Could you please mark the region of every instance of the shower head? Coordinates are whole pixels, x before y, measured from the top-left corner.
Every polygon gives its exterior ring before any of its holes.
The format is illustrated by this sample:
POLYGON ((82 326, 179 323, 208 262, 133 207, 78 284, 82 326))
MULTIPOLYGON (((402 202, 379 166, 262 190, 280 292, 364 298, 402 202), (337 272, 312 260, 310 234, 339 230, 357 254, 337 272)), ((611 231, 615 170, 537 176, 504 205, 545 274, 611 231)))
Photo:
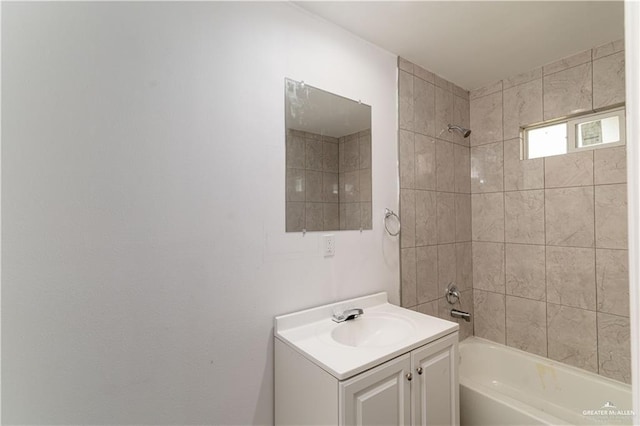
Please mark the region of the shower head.
POLYGON ((448 131, 451 132, 454 130, 455 130, 461 133, 465 139, 466 138, 469 137, 471 133, 471 130, 455 125, 448 124, 448 131))

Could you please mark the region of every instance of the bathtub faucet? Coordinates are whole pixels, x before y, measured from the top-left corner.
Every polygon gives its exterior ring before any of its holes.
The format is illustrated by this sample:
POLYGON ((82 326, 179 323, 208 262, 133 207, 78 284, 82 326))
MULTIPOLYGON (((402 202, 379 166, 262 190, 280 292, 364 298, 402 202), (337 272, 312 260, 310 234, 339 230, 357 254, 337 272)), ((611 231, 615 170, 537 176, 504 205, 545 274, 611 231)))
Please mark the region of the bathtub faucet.
POLYGON ((461 311, 456 309, 452 309, 451 312, 451 316, 455 318, 461 318, 465 320, 466 322, 470 322, 471 318, 471 315, 467 312, 461 311))

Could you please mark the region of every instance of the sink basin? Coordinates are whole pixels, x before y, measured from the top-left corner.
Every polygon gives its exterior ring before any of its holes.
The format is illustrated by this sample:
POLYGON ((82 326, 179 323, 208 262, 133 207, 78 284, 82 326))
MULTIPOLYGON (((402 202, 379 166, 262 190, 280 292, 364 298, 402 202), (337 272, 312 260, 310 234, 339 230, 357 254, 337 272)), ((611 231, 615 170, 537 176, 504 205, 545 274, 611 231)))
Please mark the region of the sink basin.
POLYGON ((320 367, 339 380, 345 380, 382 363, 457 331, 459 324, 410 310, 389 303, 386 292, 375 294, 338 302, 276 317, 274 325, 274 334, 277 341, 296 351, 320 367), (331 320, 333 314, 358 306, 364 310, 364 314, 358 318, 340 323, 331 320))
POLYGON ((331 337, 334 341, 343 345, 355 347, 377 347, 391 345, 399 342, 407 338, 414 330, 412 323, 404 319, 392 315, 376 314, 369 314, 365 313, 363 316, 339 324, 331 333, 331 337))

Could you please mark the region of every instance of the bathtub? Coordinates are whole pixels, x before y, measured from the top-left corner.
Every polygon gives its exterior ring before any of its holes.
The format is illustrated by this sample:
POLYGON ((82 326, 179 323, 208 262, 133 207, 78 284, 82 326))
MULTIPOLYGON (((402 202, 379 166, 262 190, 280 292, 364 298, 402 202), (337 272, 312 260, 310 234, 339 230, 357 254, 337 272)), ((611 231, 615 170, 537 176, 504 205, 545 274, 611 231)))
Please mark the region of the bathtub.
POLYGON ((460 362, 459 370, 461 426, 538 425, 586 425, 595 424, 604 425, 633 424, 631 386, 551 360, 472 336, 459 344, 460 362))

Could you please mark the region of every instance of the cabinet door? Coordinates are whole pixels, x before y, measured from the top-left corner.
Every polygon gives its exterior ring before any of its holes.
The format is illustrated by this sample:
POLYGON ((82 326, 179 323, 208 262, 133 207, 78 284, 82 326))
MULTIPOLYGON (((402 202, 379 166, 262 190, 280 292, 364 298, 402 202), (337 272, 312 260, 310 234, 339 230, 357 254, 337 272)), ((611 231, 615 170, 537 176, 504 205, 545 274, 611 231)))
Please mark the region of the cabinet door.
POLYGON ((341 425, 347 425, 354 426, 358 425, 375 426, 410 425, 411 418, 411 383, 407 376, 411 369, 411 358, 409 353, 380 365, 340 384, 340 415, 341 425))
POLYGON ((459 425, 459 409, 458 364, 457 348, 458 342, 458 333, 454 333, 415 350, 411 352, 413 375, 414 379, 412 386, 413 400, 412 421, 413 425, 427 425, 431 426, 442 425, 459 425))

